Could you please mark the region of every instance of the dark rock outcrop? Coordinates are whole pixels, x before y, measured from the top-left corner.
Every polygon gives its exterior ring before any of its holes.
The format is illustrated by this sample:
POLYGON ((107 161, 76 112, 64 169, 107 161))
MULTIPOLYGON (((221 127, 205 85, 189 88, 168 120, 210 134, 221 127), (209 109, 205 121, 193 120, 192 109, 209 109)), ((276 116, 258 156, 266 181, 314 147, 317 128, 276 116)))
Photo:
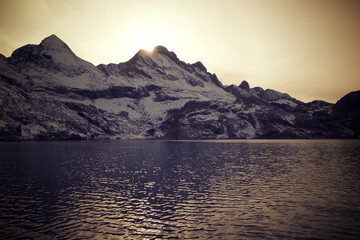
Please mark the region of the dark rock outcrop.
POLYGON ((348 94, 343 97, 335 104, 334 111, 334 116, 338 119, 340 123, 344 124, 349 127, 354 131, 354 137, 359 138, 360 136, 360 91, 356 91, 348 94))
POLYGON ((244 82, 243 80, 239 86, 239 88, 246 90, 249 90, 250 88, 250 87, 247 81, 244 80, 244 82))

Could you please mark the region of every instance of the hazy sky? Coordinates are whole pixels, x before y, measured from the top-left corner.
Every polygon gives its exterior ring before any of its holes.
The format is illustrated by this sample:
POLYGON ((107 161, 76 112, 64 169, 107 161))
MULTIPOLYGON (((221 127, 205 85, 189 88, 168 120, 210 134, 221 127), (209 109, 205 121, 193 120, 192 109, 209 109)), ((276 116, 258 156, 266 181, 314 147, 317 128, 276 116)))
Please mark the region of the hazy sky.
POLYGON ((16 49, 27 44, 39 44, 44 37, 55 34, 69 45, 78 56, 96 65, 102 63, 117 63, 127 61, 141 48, 150 49, 157 45, 163 45, 176 53, 181 60, 191 63, 201 60, 210 72, 215 73, 224 84, 240 84, 243 79, 247 80, 251 87, 258 86, 286 92, 302 101, 308 101, 318 99, 334 102, 350 91, 360 90, 360 1, 356 0, 200 0, 142 0, 121 1, 99 0, 0 0, 0 53, 9 56, 16 49))

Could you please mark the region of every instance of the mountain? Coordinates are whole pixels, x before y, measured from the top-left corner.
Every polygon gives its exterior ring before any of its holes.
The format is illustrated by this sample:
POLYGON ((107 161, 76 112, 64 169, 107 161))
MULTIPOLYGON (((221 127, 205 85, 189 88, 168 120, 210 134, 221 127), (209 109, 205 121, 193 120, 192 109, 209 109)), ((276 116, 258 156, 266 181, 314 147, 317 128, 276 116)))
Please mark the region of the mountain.
POLYGON ((354 92, 344 97, 335 104, 319 101, 304 103, 284 93, 269 89, 253 88, 244 80, 239 86, 224 86, 214 74, 209 73, 201 62, 189 64, 179 60, 176 54, 161 46, 156 47, 151 53, 140 49, 128 62, 96 66, 76 56, 67 45, 54 34, 43 40, 39 45, 27 45, 14 51, 10 57, 0 56, 0 140, 54 140, 77 139, 201 139, 298 138, 358 138, 360 134, 359 119, 359 100, 360 92, 354 92))

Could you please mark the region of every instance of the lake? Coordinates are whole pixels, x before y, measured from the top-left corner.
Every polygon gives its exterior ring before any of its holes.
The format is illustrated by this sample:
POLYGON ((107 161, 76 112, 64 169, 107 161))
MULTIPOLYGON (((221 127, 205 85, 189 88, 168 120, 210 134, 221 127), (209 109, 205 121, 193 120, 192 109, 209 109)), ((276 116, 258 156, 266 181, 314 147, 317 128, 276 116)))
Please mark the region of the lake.
POLYGON ((28 142, 0 142, 0 239, 28 238, 57 239, 200 239, 360 239, 360 140, 235 140, 213 141, 133 141, 28 142))

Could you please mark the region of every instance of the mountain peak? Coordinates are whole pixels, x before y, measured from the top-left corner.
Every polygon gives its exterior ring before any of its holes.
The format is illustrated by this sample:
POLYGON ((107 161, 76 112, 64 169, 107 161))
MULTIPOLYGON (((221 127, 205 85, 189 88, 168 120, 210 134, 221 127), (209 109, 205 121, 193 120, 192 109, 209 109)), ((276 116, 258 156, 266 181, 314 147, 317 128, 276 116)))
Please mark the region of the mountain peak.
POLYGON ((172 60, 177 63, 181 62, 180 61, 177 56, 174 52, 170 51, 165 47, 161 45, 159 45, 154 48, 152 52, 155 53, 163 54, 163 55, 167 56, 172 60))
POLYGON ((39 45, 27 45, 20 48, 14 51, 10 58, 10 63, 11 63, 22 69, 24 69, 31 65, 31 69, 35 66, 49 70, 57 72, 61 72, 65 75, 73 76, 80 75, 85 72, 94 67, 94 66, 76 56, 68 46, 68 45, 55 35, 53 34, 43 39, 39 45))
POLYGON ((246 90, 249 90, 250 88, 249 83, 247 81, 243 80, 239 86, 239 88, 246 90))
POLYGON ((198 68, 199 69, 205 72, 207 71, 206 67, 199 61, 195 62, 197 63, 191 64, 191 65, 198 68))
POLYGON ((46 49, 65 49, 63 48, 69 49, 69 47, 59 38, 54 34, 52 34, 41 41, 40 46, 41 46, 46 49))
POLYGON ((161 45, 156 46, 153 50, 153 52, 161 53, 166 54, 171 52, 165 47, 161 45))
POLYGON ((45 38, 44 40, 49 39, 55 39, 59 41, 63 41, 57 36, 58 35, 52 34, 51 35, 45 38))

